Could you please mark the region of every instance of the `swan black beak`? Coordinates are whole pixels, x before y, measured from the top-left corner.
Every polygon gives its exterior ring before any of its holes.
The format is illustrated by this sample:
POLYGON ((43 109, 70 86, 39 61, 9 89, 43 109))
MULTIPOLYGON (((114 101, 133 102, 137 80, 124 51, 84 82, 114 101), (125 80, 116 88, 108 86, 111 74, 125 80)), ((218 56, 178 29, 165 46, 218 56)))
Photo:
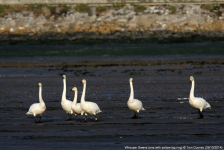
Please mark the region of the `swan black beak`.
POLYGON ((69 91, 74 91, 72 89, 69 91))

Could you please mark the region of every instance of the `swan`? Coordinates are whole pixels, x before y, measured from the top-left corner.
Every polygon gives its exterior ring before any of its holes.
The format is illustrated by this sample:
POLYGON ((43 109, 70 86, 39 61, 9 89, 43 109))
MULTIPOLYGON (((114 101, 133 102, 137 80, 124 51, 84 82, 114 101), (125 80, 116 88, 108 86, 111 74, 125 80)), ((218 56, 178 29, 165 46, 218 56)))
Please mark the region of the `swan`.
POLYGON ((194 88, 195 84, 194 77, 192 76, 190 76, 190 80, 192 83, 191 89, 190 91, 189 102, 192 107, 198 109, 199 114, 199 118, 198 116, 199 120, 201 118, 203 118, 203 114, 202 113, 203 109, 211 108, 210 104, 208 102, 207 103, 205 99, 198 97, 194 97, 194 88))
POLYGON ((62 98, 61 103, 62 107, 64 110, 68 115, 68 119, 65 121, 71 120, 72 114, 73 113, 71 108, 72 106, 72 101, 66 99, 66 77, 67 76, 63 75, 63 85, 64 83, 62 98))
POLYGON ((129 81, 130 83, 130 87, 131 91, 130 92, 130 96, 128 101, 127 104, 130 109, 134 111, 134 117, 133 115, 132 119, 136 119, 138 116, 139 111, 141 110, 145 110, 143 107, 142 102, 140 100, 136 99, 134 99, 134 93, 133 86, 132 82, 133 80, 131 77, 129 81))
POLYGON ((95 122, 97 122, 97 119, 96 114, 100 113, 101 112, 102 112, 99 107, 96 103, 92 102, 85 101, 86 84, 86 80, 84 78, 81 82, 83 83, 83 91, 81 99, 81 107, 83 111, 85 114, 85 122, 87 122, 87 115, 94 115, 95 117, 95 122))
MULTIPOLYGON (((70 90, 73 91, 75 91, 74 100, 72 104, 72 113, 75 113, 76 119, 77 122, 77 115, 79 114, 83 115, 83 111, 81 107, 81 104, 79 103, 77 103, 77 97, 78 91, 76 87, 74 87, 70 90)), ((82 119, 82 116, 81 117, 82 119)))
POLYGON ((45 110, 46 110, 46 106, 42 98, 42 84, 40 83, 38 84, 39 88, 39 103, 35 103, 30 106, 29 111, 25 114, 29 115, 33 115, 35 118, 35 123, 41 123, 41 117, 45 110), (36 115, 40 115, 40 117, 39 122, 36 121, 36 115))

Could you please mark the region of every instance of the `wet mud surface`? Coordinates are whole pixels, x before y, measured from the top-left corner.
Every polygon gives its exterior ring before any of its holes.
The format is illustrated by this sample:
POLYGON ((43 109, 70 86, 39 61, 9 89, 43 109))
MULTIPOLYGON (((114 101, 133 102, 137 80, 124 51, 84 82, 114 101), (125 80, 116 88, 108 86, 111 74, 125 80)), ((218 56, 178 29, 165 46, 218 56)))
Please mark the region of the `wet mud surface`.
POLYGON ((215 145, 224 146, 223 140, 224 138, 224 89, 224 64, 173 64, 169 65, 142 66, 72 67, 63 68, 59 67, 10 68, 0 68, 1 75, 0 80, 0 114, 0 142, 1 148, 8 149, 60 149, 64 148, 71 149, 125 149, 124 146, 163 146, 194 145, 198 146, 215 145), (64 73, 67 77, 67 98, 73 100, 74 93, 70 91, 75 85, 78 89, 78 102, 81 98, 82 88, 81 80, 86 78, 87 82, 86 100, 96 102, 104 113, 98 114, 98 122, 94 122, 94 116, 88 116, 88 122, 83 122, 84 118, 76 122, 74 115, 71 121, 64 121, 68 118, 61 106, 61 99, 63 87, 62 76, 64 73), (195 77, 195 96, 205 98, 210 104, 213 109, 207 109, 203 111, 204 119, 197 119, 198 115, 197 111, 190 106, 188 101, 191 85, 188 78, 192 75, 195 77), (43 86, 43 98, 47 107, 42 118, 42 123, 35 124, 32 116, 25 115, 28 110, 30 105, 39 101, 38 96, 38 84, 40 81, 43 86), (141 100, 146 111, 140 112, 138 119, 131 119, 133 113, 127 106, 127 102, 130 92, 129 78, 133 77, 134 93, 135 98, 141 100))

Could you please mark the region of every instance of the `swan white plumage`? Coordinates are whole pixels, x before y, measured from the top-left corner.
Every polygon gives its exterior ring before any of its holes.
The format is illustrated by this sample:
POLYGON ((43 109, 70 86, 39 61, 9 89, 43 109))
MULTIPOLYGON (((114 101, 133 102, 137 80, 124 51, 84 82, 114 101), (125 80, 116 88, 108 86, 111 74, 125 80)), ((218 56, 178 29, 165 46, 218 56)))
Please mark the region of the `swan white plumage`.
POLYGON ((92 102, 85 101, 86 84, 86 80, 84 78, 81 82, 83 83, 83 91, 81 99, 81 107, 85 114, 85 122, 87 122, 87 114, 90 115, 94 115, 95 117, 95 122, 97 122, 97 119, 96 114, 100 113, 101 112, 102 112, 99 107, 96 103, 92 102))
POLYGON ((39 123, 41 123, 41 119, 42 115, 46 109, 46 106, 42 98, 42 84, 40 83, 38 84, 39 88, 39 103, 35 103, 30 106, 29 111, 25 114, 29 115, 33 115, 35 118, 35 123, 37 123, 36 120, 36 115, 40 115, 39 123))
POLYGON ((136 99, 134 99, 134 93, 133 86, 132 82, 133 80, 131 77, 129 81, 130 82, 130 86, 131 92, 130 90, 130 95, 129 99, 127 103, 128 107, 133 111, 134 111, 134 116, 131 118, 136 119, 138 116, 138 114, 140 110, 145 110, 143 107, 142 102, 140 100, 136 99))
POLYGON ((72 104, 72 113, 74 113, 76 117, 76 122, 77 120, 77 115, 80 114, 81 114, 81 118, 83 114, 84 113, 81 107, 81 104, 79 103, 77 103, 77 97, 78 91, 76 87, 73 87, 71 90, 71 91, 75 91, 74 98, 74 100, 72 104))
POLYGON ((194 77, 192 76, 190 76, 190 80, 192 83, 190 94, 189 98, 189 102, 192 107, 198 109, 199 115, 198 119, 199 118, 203 118, 202 112, 204 108, 205 109, 210 108, 211 110, 211 107, 209 103, 208 102, 207 103, 205 99, 198 97, 194 97, 194 90, 195 84, 194 77))
POLYGON ((71 120, 72 113, 73 113, 71 108, 72 106, 72 101, 66 99, 66 77, 67 76, 63 75, 63 90, 61 103, 62 107, 64 110, 68 115, 68 119, 65 121, 70 120, 71 120))

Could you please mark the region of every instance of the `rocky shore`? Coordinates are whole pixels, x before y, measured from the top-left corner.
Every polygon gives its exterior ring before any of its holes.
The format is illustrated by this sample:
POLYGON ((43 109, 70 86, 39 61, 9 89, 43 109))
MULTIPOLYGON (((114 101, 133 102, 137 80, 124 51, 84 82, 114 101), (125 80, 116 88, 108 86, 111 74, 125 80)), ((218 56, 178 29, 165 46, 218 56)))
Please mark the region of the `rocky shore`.
POLYGON ((91 6, 86 12, 78 11, 73 7, 64 9, 62 6, 56 6, 52 9, 43 5, 40 9, 42 13, 38 14, 37 11, 30 11, 29 9, 25 9, 19 12, 13 12, 2 14, 0 20, 0 43, 4 44, 9 43, 36 43, 49 43, 54 41, 58 42, 61 41, 67 43, 90 43, 113 42, 144 42, 148 41, 153 42, 198 42, 206 40, 211 40, 211 41, 224 39, 224 5, 219 4, 209 5, 190 4, 182 5, 153 5, 145 6, 130 4, 126 4, 118 7, 114 6, 106 7, 100 11, 97 6, 91 6))

